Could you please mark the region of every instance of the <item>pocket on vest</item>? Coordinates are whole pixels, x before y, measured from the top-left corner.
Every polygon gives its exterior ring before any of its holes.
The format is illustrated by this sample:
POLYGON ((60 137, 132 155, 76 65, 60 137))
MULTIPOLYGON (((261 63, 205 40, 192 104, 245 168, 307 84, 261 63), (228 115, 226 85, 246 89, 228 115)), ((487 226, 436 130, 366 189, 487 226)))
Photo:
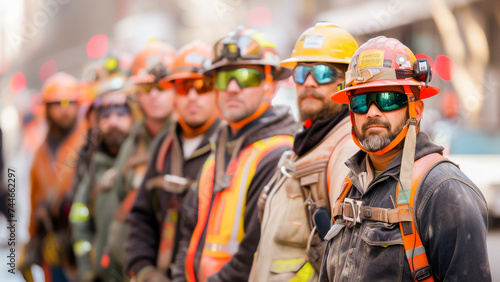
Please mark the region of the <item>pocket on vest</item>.
POLYGON ((307 245, 308 237, 310 233, 310 228, 309 228, 304 205, 304 200, 298 182, 294 179, 287 179, 279 189, 283 189, 283 191, 277 191, 277 192, 273 200, 273 205, 277 205, 283 208, 286 216, 277 223, 279 225, 277 234, 276 234, 274 239, 276 243, 289 246, 301 248, 305 249, 307 245))

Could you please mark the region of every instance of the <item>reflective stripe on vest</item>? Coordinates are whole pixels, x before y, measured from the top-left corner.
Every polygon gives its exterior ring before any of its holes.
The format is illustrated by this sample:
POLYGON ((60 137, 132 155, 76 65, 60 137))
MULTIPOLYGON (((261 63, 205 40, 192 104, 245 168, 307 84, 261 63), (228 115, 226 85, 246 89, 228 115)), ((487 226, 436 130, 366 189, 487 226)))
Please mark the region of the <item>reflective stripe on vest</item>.
MULTIPOLYGON (((425 156, 415 161, 413 169, 411 190, 403 191, 398 182, 396 197, 398 200, 398 209, 402 212, 410 211, 412 215, 412 221, 399 221, 406 256, 413 276, 413 280, 418 281, 434 281, 430 269, 430 265, 427 258, 425 250, 415 226, 413 211, 413 207, 414 197, 420 182, 422 178, 430 168, 442 161, 447 159, 438 153, 434 153, 425 156)), ((348 176, 343 184, 341 196, 338 198, 337 203, 342 203, 351 187, 352 187, 352 183, 348 176)))
POLYGON ((229 187, 216 195, 210 213, 210 207, 213 190, 214 178, 215 154, 211 155, 205 164, 201 176, 199 190, 199 207, 198 222, 191 239, 186 260, 186 275, 189 281, 204 281, 208 276, 217 272, 225 263, 231 259, 233 254, 237 252, 240 243, 245 235, 243 222, 245 210, 247 191, 252 181, 259 163, 270 151, 284 145, 291 146, 293 142, 292 136, 276 136, 260 140, 246 147, 229 166, 227 174, 232 174, 229 187), (194 272, 194 259, 201 236, 206 227, 206 236, 197 276, 194 272))

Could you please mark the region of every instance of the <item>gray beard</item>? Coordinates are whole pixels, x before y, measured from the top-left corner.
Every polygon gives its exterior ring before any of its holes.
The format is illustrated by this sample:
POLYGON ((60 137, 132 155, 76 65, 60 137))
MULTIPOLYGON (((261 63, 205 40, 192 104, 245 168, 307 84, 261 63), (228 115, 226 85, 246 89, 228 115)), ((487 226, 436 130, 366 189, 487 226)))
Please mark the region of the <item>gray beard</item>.
POLYGON ((391 136, 370 136, 366 137, 363 141, 360 140, 362 145, 367 151, 374 152, 378 151, 388 146, 395 138, 396 137, 391 134, 391 136))

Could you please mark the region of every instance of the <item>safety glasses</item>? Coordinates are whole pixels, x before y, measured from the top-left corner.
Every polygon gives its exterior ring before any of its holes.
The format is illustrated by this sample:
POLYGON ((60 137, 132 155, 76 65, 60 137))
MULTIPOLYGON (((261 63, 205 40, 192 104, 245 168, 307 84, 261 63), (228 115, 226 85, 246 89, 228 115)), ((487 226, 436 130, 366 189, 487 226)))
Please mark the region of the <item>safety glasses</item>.
POLYGON ((314 64, 310 65, 304 64, 298 64, 293 71, 293 78, 295 82, 301 85, 304 84, 306 79, 310 73, 314 79, 317 83, 321 85, 335 82, 341 72, 332 66, 325 64, 314 64))
POLYGON ((216 63, 222 59, 225 58, 232 60, 236 60, 237 58, 248 59, 261 59, 263 55, 263 51, 260 45, 256 40, 249 36, 241 35, 240 34, 241 31, 237 31, 232 37, 227 37, 217 42, 214 46, 214 59, 212 63, 216 63))
POLYGON ((259 86, 264 79, 264 74, 256 69, 248 68, 236 68, 234 69, 221 70, 216 72, 215 80, 216 88, 219 90, 225 91, 229 83, 234 78, 238 84, 240 88, 259 86))
POLYGON ((379 110, 385 112, 400 109, 407 106, 408 102, 407 95, 403 93, 395 92, 376 92, 372 93, 368 93, 354 96, 350 98, 350 110, 355 113, 360 114, 366 114, 372 102, 375 103, 379 110))
POLYGON ((183 96, 188 95, 190 88, 194 88, 196 92, 200 95, 204 94, 209 93, 213 90, 213 84, 210 80, 206 79, 186 79, 174 84, 175 90, 177 95, 181 95, 183 96))
POLYGON ((136 85, 138 91, 138 95, 149 94, 152 89, 156 89, 160 91, 162 91, 168 89, 161 86, 157 83, 142 83, 136 85))
POLYGON ((115 113, 120 117, 127 115, 129 115, 131 112, 129 107, 125 105, 109 105, 111 106, 106 106, 99 109, 98 113, 98 117, 100 118, 104 118, 105 119, 110 117, 112 113, 115 113))

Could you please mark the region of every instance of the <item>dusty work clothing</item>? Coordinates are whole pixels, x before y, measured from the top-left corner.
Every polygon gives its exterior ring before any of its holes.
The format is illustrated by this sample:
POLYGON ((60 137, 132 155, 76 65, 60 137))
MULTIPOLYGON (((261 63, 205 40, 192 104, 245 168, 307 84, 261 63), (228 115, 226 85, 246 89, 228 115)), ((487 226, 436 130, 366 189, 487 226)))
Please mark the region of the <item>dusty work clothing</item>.
MULTIPOLYGON (((113 213, 113 220, 109 223, 108 238, 105 248, 109 250, 109 254, 117 264, 116 269, 108 269, 108 271, 113 271, 120 274, 120 281, 124 280, 123 269, 125 261, 125 250, 124 245, 129 232, 129 228, 125 221, 130 211, 131 206, 135 199, 137 190, 143 181, 146 172, 148 161, 153 145, 158 139, 151 136, 145 124, 144 119, 135 123, 130 133, 121 146, 114 165, 116 172, 116 176, 112 190, 117 194, 119 206, 113 213)), ((164 126, 164 130, 168 130, 171 122, 167 121, 164 126)))
POLYGON ((72 226, 73 248, 77 259, 78 273, 78 281, 89 281, 95 277, 101 281, 120 281, 121 272, 115 259, 109 255, 110 251, 106 246, 108 235, 109 226, 113 218, 114 212, 119 205, 117 193, 111 189, 117 172, 114 168, 116 157, 109 153, 102 142, 92 155, 88 170, 79 184, 75 195, 70 214, 70 219, 72 226), (115 269, 116 271, 108 271, 108 269, 115 269))
POLYGON ((192 182, 181 188, 174 183, 166 181, 165 177, 175 176, 184 178, 189 182, 196 179, 204 162, 210 153, 209 139, 219 127, 220 120, 216 120, 204 134, 201 142, 188 158, 183 157, 182 129, 177 122, 167 131, 162 133, 152 152, 152 157, 148 165, 147 171, 127 220, 130 230, 125 246, 126 252, 126 271, 137 275, 146 267, 150 266, 164 271, 165 276, 169 276, 171 264, 175 258, 180 237, 177 231, 177 224, 183 220, 183 214, 178 212, 178 207, 183 200, 192 182), (177 192, 175 188, 180 188, 177 192))
POLYGON ((181 207, 185 217, 181 224, 182 237, 174 271, 174 281, 196 280, 201 281, 247 281, 260 234, 260 223, 257 217, 257 201, 262 189, 272 176, 283 152, 291 149, 292 141, 298 126, 288 112, 288 108, 276 107, 267 111, 261 116, 240 130, 236 136, 231 136, 229 127, 224 128, 214 142, 215 149, 203 167, 198 189, 189 191, 189 195, 181 207))
MULTIPOLYGON (((269 191, 261 196, 265 201, 262 224, 261 237, 250 275, 250 281, 288 281, 299 274, 308 281, 317 281, 323 253, 324 244, 317 230, 312 231, 314 226, 313 215, 318 209, 323 208, 328 216, 332 198, 338 193, 348 171, 343 162, 360 149, 351 141, 351 125, 348 113, 348 109, 345 105, 335 116, 326 120, 318 120, 309 127, 298 133, 294 141, 294 160, 281 165, 276 172, 278 176, 268 184, 269 191), (311 235, 316 240, 308 242, 311 235), (282 169, 286 170, 284 175, 282 169)), ((326 216, 327 225, 322 227, 328 230, 330 218, 326 216)))
MULTIPOLYGON (((421 239, 435 280, 443 281, 491 281, 486 244, 487 228, 487 208, 485 200, 478 188, 452 163, 442 162, 431 168, 429 173, 423 176, 413 202, 413 212, 416 228, 421 239)), ((399 223, 388 223, 366 220, 349 227, 344 224, 334 224, 325 238, 329 241, 324 255, 320 277, 320 281, 413 281, 403 243, 401 230, 399 223)), ((352 187, 347 193, 346 198, 362 201, 364 206, 393 209, 396 201, 397 182, 399 178, 402 154, 398 155, 378 176, 374 176, 370 163, 365 152, 359 151, 345 163, 350 168, 349 177, 352 182, 352 187)), ((443 148, 430 142, 426 134, 421 132, 417 135, 415 160, 433 153, 442 154, 443 148)))

